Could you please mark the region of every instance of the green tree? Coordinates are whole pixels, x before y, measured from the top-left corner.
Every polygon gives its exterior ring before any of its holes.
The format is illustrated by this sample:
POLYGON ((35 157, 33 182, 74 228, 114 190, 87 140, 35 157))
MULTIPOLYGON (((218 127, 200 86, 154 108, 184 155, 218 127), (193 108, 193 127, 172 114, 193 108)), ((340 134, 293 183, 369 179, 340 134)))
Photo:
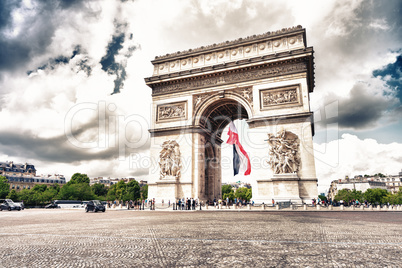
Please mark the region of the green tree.
POLYGON ((125 201, 132 200, 136 200, 140 199, 141 195, 139 183, 135 180, 131 181, 127 184, 127 190, 125 196, 125 201))
POLYGON ((341 189, 341 191, 340 189, 334 199, 335 201, 339 202, 341 200, 345 201, 347 203, 353 199, 351 193, 352 192, 348 189, 341 189))
POLYGON ((227 184, 228 185, 222 185, 222 195, 224 200, 226 200, 228 197, 230 201, 233 201, 235 197, 234 190, 233 192, 232 186, 227 184))
POLYGON ((24 189, 18 193, 19 198, 18 199, 24 202, 24 205, 27 205, 32 206, 36 204, 34 198, 34 192, 32 190, 24 189))
POLYGON ((47 185, 41 184, 36 184, 32 189, 33 191, 38 192, 43 192, 47 189, 47 185))
POLYGON ((148 186, 147 184, 142 186, 140 192, 141 196, 141 200, 142 199, 144 200, 148 198, 148 186))
POLYGON ((327 199, 325 195, 319 195, 318 198, 323 201, 326 201, 327 199))
POLYGON ((224 193, 223 195, 223 199, 226 200, 228 197, 230 201, 233 201, 235 199, 235 195, 233 191, 232 191, 228 193, 224 193))
POLYGON ((385 202, 384 198, 387 196, 387 190, 378 188, 373 188, 375 189, 367 189, 367 190, 363 195, 363 196, 369 203, 374 204, 380 204, 385 202))
POLYGON ((222 195, 231 193, 232 192, 233 194, 233 190, 231 185, 225 184, 227 185, 222 185, 222 195))
POLYGON ((54 185, 47 187, 47 189, 43 192, 42 193, 42 199, 44 203, 49 203, 53 200, 55 199, 58 194, 60 190, 60 188, 56 187, 59 185, 54 185))
POLYGON ((9 193, 6 198, 15 201, 19 200, 19 198, 17 193, 13 188, 9 193))
POLYGON ((360 202, 363 202, 364 200, 362 191, 358 191, 354 189, 351 191, 351 195, 352 199, 357 200, 360 202))
POLYGON ((91 190, 89 184, 85 183, 75 183, 77 184, 73 184, 69 185, 67 184, 63 186, 60 190, 59 194, 57 196, 58 199, 67 200, 88 200, 95 199, 95 197, 91 190))
POLYGON ((53 189, 58 193, 60 190, 60 185, 57 183, 55 183, 53 184, 47 188, 52 188, 53 189))
MULTIPOLYGON (((124 180, 120 180, 116 185, 116 198, 119 200, 123 200, 124 197, 127 191, 127 186, 124 180)), ((126 201, 125 199, 124 201, 126 201)))
POLYGON ((248 188, 247 191, 246 196, 246 200, 249 201, 251 200, 252 196, 252 188, 248 188))
POLYGON ((103 184, 99 183, 96 183, 91 186, 91 188, 93 193, 97 196, 102 196, 106 197, 106 196, 108 192, 108 188, 103 184))
POLYGON ((114 184, 110 186, 108 192, 106 196, 107 200, 113 201, 117 199, 116 196, 116 188, 117 184, 114 184))
POLYGON ((85 183, 89 185, 90 181, 89 177, 85 174, 78 173, 74 173, 69 182, 66 184, 72 185, 70 184, 85 183))
POLYGON ((0 199, 4 199, 9 194, 10 190, 10 186, 6 177, 2 176, 0 176, 0 199))
POLYGON ((237 189, 235 193, 235 197, 238 198, 243 199, 249 201, 251 198, 249 193, 248 192, 249 189, 246 187, 241 187, 237 189))

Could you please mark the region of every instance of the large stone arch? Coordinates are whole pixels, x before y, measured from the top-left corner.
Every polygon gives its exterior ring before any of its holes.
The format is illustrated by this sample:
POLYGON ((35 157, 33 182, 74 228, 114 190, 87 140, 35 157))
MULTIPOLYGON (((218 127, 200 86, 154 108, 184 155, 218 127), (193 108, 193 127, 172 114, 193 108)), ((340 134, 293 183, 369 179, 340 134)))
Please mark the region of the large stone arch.
POLYGON ((154 66, 153 76, 145 79, 148 86, 152 88, 152 94, 151 161, 154 165, 150 168, 149 181, 149 196, 158 202, 180 198, 194 198, 202 200, 221 197, 221 135, 224 128, 231 120, 245 119, 253 132, 252 139, 257 144, 251 150, 258 166, 252 167, 251 177, 253 182, 253 198, 256 203, 276 201, 289 201, 310 203, 312 198, 317 198, 317 183, 312 142, 314 130, 309 103, 309 94, 313 92, 314 78, 313 48, 306 45, 305 30, 300 26, 290 28, 187 51, 174 53, 155 58, 152 62, 154 66), (211 162, 215 167, 209 169, 211 162))

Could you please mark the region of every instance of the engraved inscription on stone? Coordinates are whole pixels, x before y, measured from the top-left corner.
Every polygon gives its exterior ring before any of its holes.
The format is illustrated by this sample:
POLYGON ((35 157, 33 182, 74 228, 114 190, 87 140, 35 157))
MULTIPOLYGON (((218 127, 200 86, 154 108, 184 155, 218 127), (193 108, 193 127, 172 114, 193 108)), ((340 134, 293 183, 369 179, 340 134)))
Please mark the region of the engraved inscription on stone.
POLYGON ((299 85, 293 85, 295 86, 290 86, 288 87, 271 89, 261 90, 260 93, 261 103, 261 107, 262 109, 266 108, 270 108, 274 106, 280 105, 295 104, 299 104, 299 85))
POLYGON ((180 157, 181 157, 179 145, 175 140, 167 140, 162 145, 162 149, 160 153, 159 165, 160 167, 160 179, 173 180, 178 180, 181 175, 181 162, 180 157))
POLYGON ((178 120, 186 118, 186 110, 187 102, 179 102, 177 103, 172 103, 168 104, 160 105, 157 106, 157 121, 170 120, 178 120))
POLYGON ((299 170, 301 161, 299 155, 299 140, 297 135, 291 132, 284 130, 280 130, 276 136, 270 133, 268 135, 268 139, 267 141, 270 147, 269 156, 269 160, 268 162, 272 169, 274 174, 295 173, 299 170))

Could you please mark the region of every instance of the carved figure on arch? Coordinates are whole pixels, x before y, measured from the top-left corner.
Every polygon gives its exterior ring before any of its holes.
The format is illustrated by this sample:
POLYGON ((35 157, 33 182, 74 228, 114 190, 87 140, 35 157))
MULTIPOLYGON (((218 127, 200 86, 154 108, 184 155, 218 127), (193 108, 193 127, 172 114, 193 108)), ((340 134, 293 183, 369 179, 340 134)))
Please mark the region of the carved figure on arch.
POLYGON ((266 140, 270 146, 269 157, 270 157, 268 162, 273 170, 274 174, 293 173, 297 173, 300 167, 299 146, 299 140, 297 135, 291 132, 284 130, 280 130, 276 136, 268 132, 268 140, 266 140))
POLYGON ((179 179, 181 175, 181 157, 179 145, 175 140, 167 140, 162 145, 162 149, 160 153, 159 165, 160 167, 160 179, 179 179))

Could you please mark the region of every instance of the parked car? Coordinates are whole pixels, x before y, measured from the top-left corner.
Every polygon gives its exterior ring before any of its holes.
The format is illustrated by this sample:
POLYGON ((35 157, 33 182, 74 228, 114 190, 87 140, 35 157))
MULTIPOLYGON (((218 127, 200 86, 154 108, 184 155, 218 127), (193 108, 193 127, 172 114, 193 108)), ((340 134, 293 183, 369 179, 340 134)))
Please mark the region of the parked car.
POLYGON ((61 207, 57 204, 53 202, 45 206, 46 209, 59 208, 61 207))
POLYGON ((21 206, 17 204, 16 204, 10 199, 6 199, 1 203, 0 207, 0 211, 5 210, 11 211, 12 210, 16 210, 20 211, 21 210, 21 206))
POLYGON ((14 202, 15 205, 20 206, 21 210, 24 210, 25 206, 24 206, 23 202, 14 202))
POLYGON ((95 212, 100 211, 104 212, 106 211, 106 207, 100 202, 102 201, 96 200, 91 200, 86 204, 85 211, 87 212, 91 211, 95 212))

